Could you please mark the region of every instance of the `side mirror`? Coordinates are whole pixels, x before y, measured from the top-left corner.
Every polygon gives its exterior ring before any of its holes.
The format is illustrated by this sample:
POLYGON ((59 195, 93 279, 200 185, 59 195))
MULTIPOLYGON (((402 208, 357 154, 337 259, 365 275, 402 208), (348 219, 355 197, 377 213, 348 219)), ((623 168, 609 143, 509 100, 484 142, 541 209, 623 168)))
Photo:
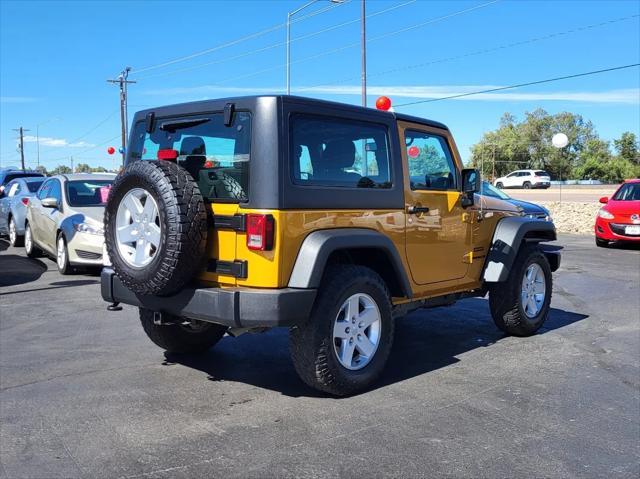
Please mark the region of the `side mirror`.
POLYGON ((56 209, 59 207, 57 199, 52 197, 48 197, 41 200, 41 202, 42 206, 46 208, 51 208, 56 209))
POLYGON ((481 177, 479 171, 476 169, 463 169, 461 173, 462 181, 462 207, 468 207, 474 205, 474 194, 480 192, 481 188, 481 177))
POLYGON ((606 197, 601 197, 599 200, 599 202, 603 204, 607 204, 608 202, 608 197, 604 196, 606 197))

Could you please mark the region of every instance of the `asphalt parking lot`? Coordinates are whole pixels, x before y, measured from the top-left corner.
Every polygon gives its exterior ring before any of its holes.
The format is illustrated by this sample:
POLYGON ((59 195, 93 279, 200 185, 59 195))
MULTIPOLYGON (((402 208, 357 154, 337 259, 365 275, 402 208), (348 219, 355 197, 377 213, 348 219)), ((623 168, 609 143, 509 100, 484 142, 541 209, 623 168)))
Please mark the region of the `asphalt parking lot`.
POLYGON ((485 299, 466 300, 453 307, 415 312, 397 323, 396 341, 389 366, 377 388, 352 398, 325 398, 302 384, 289 360, 286 329, 225 339, 201 358, 167 357, 145 337, 134 309, 108 313, 99 296, 99 277, 90 275, 60 276, 51 260, 30 260, 0 239, 0 476, 10 478, 129 477, 291 477, 312 476, 373 477, 639 477, 640 465, 640 249, 596 249, 592 237, 562 236, 558 243, 565 247, 562 267, 556 274, 551 316, 541 333, 529 339, 505 337, 492 324, 485 299))

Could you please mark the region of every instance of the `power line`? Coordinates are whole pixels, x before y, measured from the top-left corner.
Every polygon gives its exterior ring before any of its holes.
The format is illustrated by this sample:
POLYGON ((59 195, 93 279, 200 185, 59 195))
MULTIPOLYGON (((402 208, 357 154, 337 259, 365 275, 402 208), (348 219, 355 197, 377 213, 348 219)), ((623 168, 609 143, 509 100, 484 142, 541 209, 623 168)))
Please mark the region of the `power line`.
MULTIPOLYGON (((119 134, 111 138, 100 143, 79 151, 76 154, 76 156, 87 152, 108 144, 117 139, 122 135, 119 134)), ((60 157, 56 158, 52 158, 43 160, 43 161, 52 162, 65 160, 70 157, 67 155, 60 157)))
MULTIPOLYGON (((287 42, 279 42, 270 45, 239 54, 229 57, 175 70, 139 77, 135 77, 139 80, 167 76, 174 74, 181 73, 213 65, 235 60, 280 47, 285 46, 287 42)), ((310 38, 352 24, 360 22, 361 18, 351 20, 333 25, 329 27, 297 37, 291 40, 292 43, 310 38)), ((379 11, 370 14, 365 17, 367 19, 395 10, 416 2, 418 0, 410 0, 403 3, 395 5, 379 11)), ((280 65, 272 69, 282 67, 280 65)), ((358 45, 361 43, 356 43, 352 45, 358 45)))
MULTIPOLYGON (((623 21, 640 17, 640 15, 632 15, 585 26, 577 27, 565 31, 552 33, 547 35, 501 45, 496 47, 483 49, 457 55, 415 64, 412 64, 372 73, 368 73, 368 77, 382 76, 393 73, 427 67, 432 65, 497 51, 547 40, 554 38, 584 31, 599 27, 608 25, 623 21)), ((343 83, 360 78, 355 76, 351 76, 329 82, 325 82, 297 89, 300 91, 305 91, 312 90, 318 87, 327 86, 343 83)))
MULTIPOLYGON (((238 39, 227 42, 205 50, 184 56, 155 65, 148 66, 143 68, 131 70, 135 73, 140 73, 146 71, 160 68, 177 63, 195 58, 226 48, 237 45, 238 44, 264 35, 285 27, 287 23, 281 23, 257 32, 245 36, 238 39)), ((333 8, 349 3, 352 0, 345 0, 344 2, 333 4, 329 6, 298 18, 291 23, 295 23, 299 22, 325 12, 333 8)))
POLYGON ((640 66, 640 62, 634 64, 624 65, 605 69, 586 72, 570 75, 541 80, 494 88, 478 91, 459 94, 438 98, 429 99, 399 104, 393 108, 397 108, 414 105, 464 97, 481 94, 489 93, 511 89, 547 83, 597 74, 625 69, 636 67, 640 66))
POLYGON ((107 116, 107 117, 102 120, 92 128, 88 131, 82 135, 76 138, 72 141, 69 143, 75 143, 85 138, 90 134, 97 130, 98 128, 104 124, 116 114, 119 110, 117 109, 113 111, 107 116))
MULTIPOLYGON (((404 32, 411 29, 417 28, 431 24, 482 8, 483 8, 498 2, 502 0, 493 0, 486 3, 451 13, 443 16, 424 21, 414 25, 367 39, 366 43, 368 43, 384 38, 404 32)), ((291 64, 297 64, 302 63, 338 52, 350 48, 360 46, 361 42, 357 41, 340 47, 325 51, 291 62, 291 64)), ((280 64, 249 73, 224 79, 217 82, 211 85, 221 85, 228 82, 251 77, 282 68, 286 64, 280 64)))

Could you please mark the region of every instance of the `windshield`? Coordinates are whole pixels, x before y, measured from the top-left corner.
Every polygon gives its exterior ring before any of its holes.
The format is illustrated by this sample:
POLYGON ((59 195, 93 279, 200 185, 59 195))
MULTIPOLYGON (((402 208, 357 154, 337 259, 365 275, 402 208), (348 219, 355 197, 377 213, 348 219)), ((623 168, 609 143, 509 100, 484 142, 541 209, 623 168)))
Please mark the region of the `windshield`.
POLYGON ((640 201, 640 182, 633 183, 626 183, 622 185, 614 195, 611 199, 618 201, 640 201))
POLYGON ((130 160, 155 160, 177 156, 177 163, 188 171, 197 183, 204 198, 210 201, 233 202, 243 202, 248 200, 249 178, 249 167, 251 140, 251 118, 249 112, 235 112, 231 126, 225 126, 223 113, 156 119, 152 133, 146 132, 145 122, 138 122, 133 133, 130 160))
POLYGON ((74 180, 66 182, 66 194, 69 205, 73 207, 100 206, 105 206, 108 195, 108 192, 114 180, 89 180, 74 180))
POLYGON ((512 199, 508 195, 492 185, 487 182, 483 181, 482 184, 481 195, 487 196, 505 200, 512 199))

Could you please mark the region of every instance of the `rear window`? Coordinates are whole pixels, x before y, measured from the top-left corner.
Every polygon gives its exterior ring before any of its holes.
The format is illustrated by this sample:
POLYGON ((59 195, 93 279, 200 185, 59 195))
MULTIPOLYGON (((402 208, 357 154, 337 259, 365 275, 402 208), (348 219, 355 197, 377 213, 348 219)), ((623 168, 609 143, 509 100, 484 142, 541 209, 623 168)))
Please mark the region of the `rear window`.
POLYGON ((535 176, 542 177, 546 177, 550 176, 548 172, 541 170, 540 171, 536 171, 534 172, 535 176))
POLYGON ((135 125, 132 140, 130 156, 131 160, 157 160, 160 150, 175 150, 178 154, 177 162, 187 170, 197 183, 204 198, 210 201, 235 202, 243 202, 248 200, 249 188, 249 168, 251 141, 251 121, 250 112, 235 112, 231 126, 225 126, 223 113, 208 114, 184 117, 156 118, 154 131, 147 134, 144 122, 139 122, 135 125))
POLYGON ((291 118, 291 168, 294 183, 299 185, 356 188, 392 188, 387 128, 381 125, 342 119, 298 114, 291 118))
POLYGON ((34 193, 37 191, 44 181, 43 179, 43 181, 35 182, 26 182, 29 192, 34 193))
POLYGON ((70 206, 76 207, 95 206, 105 206, 108 195, 108 190, 114 180, 74 180, 66 182, 66 188, 67 200, 70 206))

